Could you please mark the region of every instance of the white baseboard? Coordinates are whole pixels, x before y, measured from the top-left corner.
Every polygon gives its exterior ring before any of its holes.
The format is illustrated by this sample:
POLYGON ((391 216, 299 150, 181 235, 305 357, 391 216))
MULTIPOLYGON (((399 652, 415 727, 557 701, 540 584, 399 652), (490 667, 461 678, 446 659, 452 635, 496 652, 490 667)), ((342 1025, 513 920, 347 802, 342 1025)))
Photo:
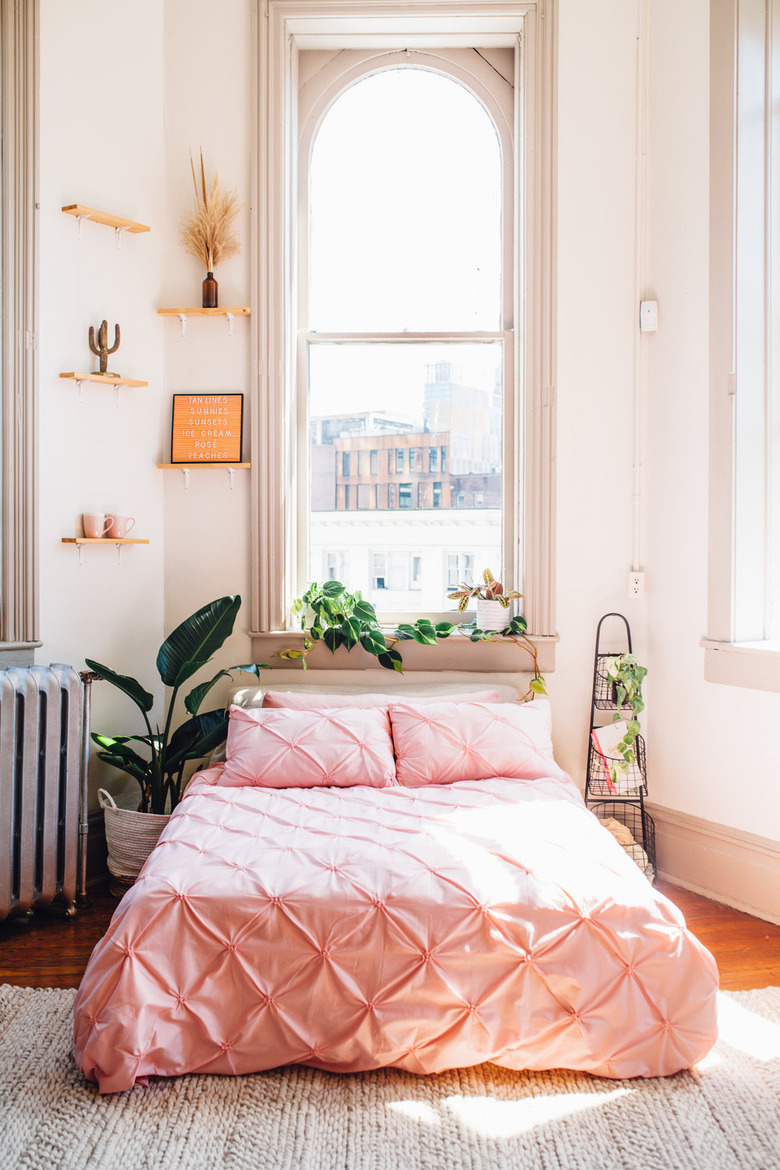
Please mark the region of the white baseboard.
POLYGON ((776 924, 780 924, 780 841, 772 840, 657 805, 648 803, 647 807, 656 824, 657 865, 659 876, 675 884, 776 924))

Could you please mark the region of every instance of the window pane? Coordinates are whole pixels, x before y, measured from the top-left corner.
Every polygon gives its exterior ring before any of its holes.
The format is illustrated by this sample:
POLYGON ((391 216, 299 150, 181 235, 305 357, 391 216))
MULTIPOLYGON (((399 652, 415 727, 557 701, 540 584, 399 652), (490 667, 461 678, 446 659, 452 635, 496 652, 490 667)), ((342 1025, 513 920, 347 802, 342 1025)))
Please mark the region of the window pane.
POLYGON ((360 589, 383 610, 455 609, 445 596, 454 574, 460 582, 488 567, 501 576, 502 492, 502 346, 498 343, 402 344, 313 344, 309 351, 310 381, 310 566, 323 564, 323 550, 341 549, 350 567, 349 587, 360 589))
POLYGON ((311 163, 309 329, 320 331, 380 331, 495 330, 500 327, 501 254, 501 152, 494 127, 484 108, 465 88, 449 78, 417 67, 382 71, 356 83, 339 97, 325 117, 315 140, 311 163))

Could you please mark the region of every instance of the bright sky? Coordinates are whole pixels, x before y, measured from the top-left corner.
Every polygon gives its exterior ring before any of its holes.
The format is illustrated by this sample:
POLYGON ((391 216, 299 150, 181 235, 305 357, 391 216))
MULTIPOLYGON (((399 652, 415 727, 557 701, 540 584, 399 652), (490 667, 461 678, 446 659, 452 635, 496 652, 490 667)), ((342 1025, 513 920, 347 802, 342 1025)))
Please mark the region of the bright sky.
POLYGON ((501 240, 500 223, 501 162, 497 134, 484 108, 458 83, 427 70, 408 68, 383 71, 356 83, 335 102, 323 121, 314 145, 311 175, 311 328, 320 331, 391 331, 494 330, 499 329, 501 240))

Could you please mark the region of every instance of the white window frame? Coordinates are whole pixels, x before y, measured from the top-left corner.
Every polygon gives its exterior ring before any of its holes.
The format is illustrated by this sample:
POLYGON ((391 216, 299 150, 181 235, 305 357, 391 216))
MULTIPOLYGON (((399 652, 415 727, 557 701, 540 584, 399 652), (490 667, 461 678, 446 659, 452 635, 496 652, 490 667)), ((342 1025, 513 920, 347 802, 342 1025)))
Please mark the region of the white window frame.
POLYGON ((3 304, 0 331, 0 451, 2 483, 0 487, 0 570, 3 579, 0 597, 0 665, 31 663, 35 646, 40 646, 38 594, 38 510, 36 454, 37 432, 38 340, 37 270, 38 266, 38 48, 39 6, 37 0, 8 0, 0 5, 0 83, 2 87, 2 136, 4 164, 0 213, 0 257, 3 304))
POLYGON ((762 103, 771 112, 780 77, 780 0, 711 0, 710 393, 710 507, 708 636, 703 641, 707 681, 780 692, 780 644, 768 612, 780 550, 772 547, 772 514, 776 509, 780 451, 772 452, 771 433, 778 417, 777 369, 771 369, 780 359, 777 334, 772 341, 772 321, 777 313, 777 282, 771 278, 778 265, 778 217, 770 212, 780 193, 780 127, 777 112, 765 118, 762 132, 755 115, 762 103), (764 277, 755 278, 762 259, 764 277))
POLYGON ((320 0, 270 0, 255 9, 256 160, 253 170, 252 331, 253 410, 252 415, 252 632, 255 657, 266 660, 273 634, 287 628, 289 604, 297 586, 295 569, 299 543, 296 494, 296 466, 307 437, 297 435, 296 252, 298 201, 297 57, 300 49, 504 46, 516 48, 514 262, 516 268, 513 347, 510 362, 517 410, 506 412, 511 465, 506 474, 522 469, 507 522, 513 535, 510 571, 521 565, 525 615, 540 650, 543 669, 551 669, 555 627, 554 600, 554 500, 555 372, 553 279, 555 260, 554 153, 556 0, 461 0, 406 0, 392 4, 342 0, 323 5, 320 0))

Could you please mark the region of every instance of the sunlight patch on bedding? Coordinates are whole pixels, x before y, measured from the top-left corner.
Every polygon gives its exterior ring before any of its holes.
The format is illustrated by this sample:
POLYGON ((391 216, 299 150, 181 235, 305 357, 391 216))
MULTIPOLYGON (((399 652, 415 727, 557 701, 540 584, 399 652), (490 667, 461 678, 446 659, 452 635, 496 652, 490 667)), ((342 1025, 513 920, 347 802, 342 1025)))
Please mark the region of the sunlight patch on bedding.
POLYGON ((528 1131, 538 1126, 584 1111, 599 1108, 612 1101, 637 1091, 630 1087, 622 1086, 606 1092, 570 1093, 561 1092, 543 1096, 535 1095, 516 1101, 501 1101, 486 1097, 467 1098, 456 1096, 446 1098, 444 1104, 461 1122, 473 1131, 487 1137, 508 1138, 528 1131))
MULTIPOLYGON (((718 998, 718 1025, 719 1041, 754 1058, 763 1061, 780 1059, 780 1026, 767 1019, 762 1015, 754 1012, 719 993, 718 998)), ((704 1062, 700 1062, 700 1067, 705 1067, 704 1062)))
POLYGON ((474 884, 474 891, 482 900, 499 903, 516 901, 519 895, 519 881, 517 871, 508 865, 484 845, 458 833, 454 833, 448 828, 435 826, 429 835, 433 838, 467 869, 470 878, 474 884))

